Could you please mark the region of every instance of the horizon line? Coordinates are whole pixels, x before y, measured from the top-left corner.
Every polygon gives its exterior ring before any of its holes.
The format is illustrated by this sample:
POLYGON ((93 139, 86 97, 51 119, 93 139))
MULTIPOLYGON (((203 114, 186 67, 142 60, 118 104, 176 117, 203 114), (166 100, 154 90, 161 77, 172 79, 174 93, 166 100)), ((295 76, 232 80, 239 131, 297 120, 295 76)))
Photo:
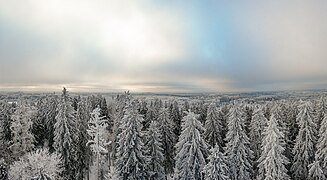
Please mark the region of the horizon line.
MULTIPOLYGON (((287 92, 304 92, 306 91, 313 92, 317 91, 322 92, 327 92, 327 89, 322 88, 320 89, 302 89, 286 90, 288 89, 282 90, 248 90, 226 91, 196 91, 190 92, 184 91, 174 92, 168 91, 164 92, 146 91, 134 91, 126 89, 119 90, 115 91, 107 91, 103 90, 97 91, 81 91, 79 90, 75 91, 71 91, 69 87, 65 87, 68 91, 69 93, 76 94, 93 94, 91 93, 100 94, 120 94, 128 91, 132 94, 140 95, 141 94, 146 94, 163 95, 168 94, 166 95, 183 94, 230 94, 257 93, 266 93, 287 92)), ((57 89, 47 90, 30 90, 26 89, 18 90, 2 90, 0 86, 0 94, 5 93, 9 93, 13 94, 18 93, 27 93, 25 94, 32 93, 30 94, 40 93, 49 94, 53 93, 58 94, 56 93, 61 93, 61 90, 57 89)))

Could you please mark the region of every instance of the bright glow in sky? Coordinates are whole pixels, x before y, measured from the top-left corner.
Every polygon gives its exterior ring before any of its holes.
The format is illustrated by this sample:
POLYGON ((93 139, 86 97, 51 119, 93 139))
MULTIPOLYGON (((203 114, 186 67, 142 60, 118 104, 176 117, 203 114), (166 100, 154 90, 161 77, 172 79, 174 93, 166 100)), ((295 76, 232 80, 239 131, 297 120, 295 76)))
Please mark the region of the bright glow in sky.
POLYGON ((120 0, 69 0, 48 0, 44 1, 34 0, 19 1, 15 0, 0 0, 0 90, 21 91, 21 90, 48 91, 60 90, 65 85, 72 91, 121 91, 127 89, 138 92, 205 92, 313 89, 327 88, 327 20, 327 2, 322 0, 312 1, 262 1, 256 0, 243 2, 215 1, 211 0, 203 1, 164 1, 138 0, 134 1, 120 0))

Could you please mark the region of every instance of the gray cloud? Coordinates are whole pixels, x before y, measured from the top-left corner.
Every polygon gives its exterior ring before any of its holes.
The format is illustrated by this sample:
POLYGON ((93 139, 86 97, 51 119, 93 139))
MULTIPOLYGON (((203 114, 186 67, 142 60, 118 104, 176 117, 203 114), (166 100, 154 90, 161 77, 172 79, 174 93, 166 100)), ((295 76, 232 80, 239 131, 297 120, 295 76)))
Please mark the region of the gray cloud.
POLYGON ((0 2, 0 87, 8 89, 31 87, 43 89, 66 85, 78 90, 112 90, 133 89, 137 91, 193 91, 281 90, 286 89, 310 89, 327 88, 326 76, 327 56, 325 49, 327 45, 327 23, 325 19, 327 12, 327 1, 262 1, 232 2, 210 1, 201 2, 193 1, 186 3, 172 1, 152 2, 146 1, 130 2, 126 7, 126 2, 104 1, 85 2, 73 1, 69 2, 59 1, 49 4, 32 0, 23 3, 25 8, 16 1, 0 2))

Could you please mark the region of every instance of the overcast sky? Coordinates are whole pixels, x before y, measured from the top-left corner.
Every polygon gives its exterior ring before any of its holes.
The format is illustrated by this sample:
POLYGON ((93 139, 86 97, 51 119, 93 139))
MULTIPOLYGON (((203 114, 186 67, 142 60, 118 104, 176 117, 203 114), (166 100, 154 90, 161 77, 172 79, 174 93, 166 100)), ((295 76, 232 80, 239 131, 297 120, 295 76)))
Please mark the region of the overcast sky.
POLYGON ((72 91, 121 91, 127 89, 137 92, 212 92, 318 89, 327 89, 327 0, 308 1, 304 0, 242 1, 156 0, 91 0, 0 0, 0 90, 41 90, 54 91, 66 86, 72 91))

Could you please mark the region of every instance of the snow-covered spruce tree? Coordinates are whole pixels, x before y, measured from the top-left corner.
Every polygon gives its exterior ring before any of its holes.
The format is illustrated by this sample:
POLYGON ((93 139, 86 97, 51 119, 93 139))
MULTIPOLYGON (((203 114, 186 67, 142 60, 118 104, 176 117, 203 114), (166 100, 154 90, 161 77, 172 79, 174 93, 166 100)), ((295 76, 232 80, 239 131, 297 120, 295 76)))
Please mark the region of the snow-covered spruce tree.
POLYGON ((291 142, 291 145, 294 146, 294 144, 296 137, 298 133, 299 128, 297 123, 296 122, 298 112, 299 114, 297 102, 295 101, 291 102, 290 101, 287 109, 288 110, 287 117, 287 122, 288 130, 289 134, 288 135, 291 142))
POLYGON ((101 164, 102 157, 103 155, 108 153, 107 149, 105 148, 106 144, 106 140, 104 138, 105 132, 106 134, 107 119, 105 119, 105 116, 101 116, 101 110, 99 106, 98 108, 94 109, 92 113, 91 112, 91 117, 88 123, 88 127, 87 132, 91 138, 87 143, 91 148, 92 152, 96 155, 95 156, 96 176, 97 179, 102 179, 104 175, 103 171, 103 167, 101 167, 102 162, 101 164))
POLYGON ((118 96, 114 99, 114 103, 113 105, 114 107, 112 117, 113 122, 112 131, 109 138, 111 142, 111 144, 109 147, 110 164, 114 165, 116 161, 116 157, 119 144, 119 136, 118 136, 121 132, 122 122, 126 109, 125 110, 126 105, 130 103, 131 97, 129 91, 128 91, 121 95, 116 95, 118 96))
POLYGON ((181 129, 181 119, 182 119, 179 108, 178 103, 175 99, 170 106, 169 108, 170 118, 174 123, 174 131, 177 137, 180 135, 181 131, 182 127, 181 129))
POLYGON ((35 139, 35 146, 39 148, 42 148, 44 144, 48 143, 46 137, 47 132, 46 123, 47 109, 44 107, 48 104, 46 104, 46 99, 44 98, 42 98, 38 100, 36 104, 36 112, 34 117, 32 117, 32 122, 33 125, 31 130, 35 139))
POLYGON ((270 102, 266 102, 268 103, 265 103, 263 107, 265 108, 263 108, 265 116, 267 119, 270 119, 271 112, 274 105, 274 103, 270 102))
POLYGON ((105 97, 102 97, 100 102, 101 116, 104 116, 107 120, 108 118, 108 109, 107 102, 105 97))
POLYGON ((88 141, 88 135, 87 131, 88 125, 88 120, 89 122, 91 112, 88 109, 86 100, 82 99, 78 102, 77 107, 77 126, 78 130, 77 147, 77 171, 76 178, 79 179, 83 179, 84 175, 88 174, 89 170, 90 158, 91 160, 92 153, 89 147, 86 145, 88 141))
POLYGON ((10 120, 10 116, 8 112, 8 103, 3 101, 0 101, 0 145, 1 143, 0 150, 0 159, 3 158, 5 158, 9 156, 7 148, 8 148, 9 142, 6 138, 6 130, 11 128, 8 128, 8 123, 10 120))
MULTIPOLYGON (((5 121, 7 121, 6 116, 8 116, 6 111, 6 108, 7 104, 5 102, 1 101, 0 102, 0 144, 5 144, 5 121)), ((2 148, 0 148, 0 153, 2 152, 2 148)))
POLYGON ((64 168, 62 176, 66 179, 76 179, 76 171, 77 167, 76 166, 77 162, 76 157, 76 142, 78 131, 76 124, 76 112, 71 105, 69 98, 68 93, 64 87, 60 102, 58 105, 58 113, 55 118, 56 122, 54 126, 55 129, 54 134, 55 135, 54 140, 54 147, 57 153, 61 155, 63 162, 63 166, 64 168))
POLYGON ((58 97, 55 95, 48 95, 46 99, 45 106, 42 108, 45 108, 46 115, 45 120, 45 126, 47 131, 45 139, 48 141, 49 150, 50 152, 54 152, 55 150, 53 146, 54 140, 54 129, 55 131, 54 125, 56 121, 57 110, 58 102, 58 97))
POLYGON ((113 133, 114 120, 115 106, 114 108, 115 104, 114 98, 113 96, 110 98, 112 99, 107 102, 108 104, 107 103, 108 109, 108 121, 107 123, 108 125, 107 129, 110 135, 111 134, 113 133))
POLYGON ((294 157, 293 164, 291 168, 291 170, 293 173, 294 178, 303 180, 307 179, 309 171, 308 166, 310 164, 314 161, 315 149, 314 144, 315 146, 316 139, 315 134, 316 136, 316 124, 314 123, 312 111, 312 106, 311 102, 307 101, 309 102, 302 102, 302 103, 299 108, 300 108, 300 112, 297 116, 297 121, 299 125, 299 134, 297 135, 295 144, 293 150, 294 157))
POLYGON ((283 154, 285 149, 283 146, 284 141, 283 140, 283 135, 278 126, 274 113, 272 113, 269 120, 268 125, 264 130, 263 135, 262 148, 262 152, 260 157, 258 161, 259 174, 257 175, 257 179, 262 180, 286 180, 290 179, 287 173, 286 164, 289 163, 288 159, 283 154))
POLYGON ((164 157, 163 164, 165 170, 165 174, 172 174, 174 170, 174 158, 175 156, 174 151, 174 147, 176 143, 177 139, 177 138, 173 130, 174 130, 174 124, 170 118, 169 116, 169 112, 167 108, 165 108, 160 111, 158 119, 158 128, 160 132, 162 141, 163 153, 164 157))
POLYGON ((19 161, 17 161, 10 166, 9 173, 9 178, 12 180, 28 180, 41 179, 41 177, 47 177, 47 179, 56 180, 63 179, 65 178, 60 177, 60 174, 62 170, 61 167, 61 159, 59 154, 55 153, 50 154, 48 150, 49 149, 40 149, 33 152, 31 152, 22 157, 21 157, 19 161))
POLYGON ((144 147, 141 130, 142 126, 141 122, 143 121, 143 117, 139 113, 137 109, 136 102, 130 100, 125 109, 125 113, 120 126, 121 133, 119 133, 118 137, 119 143, 118 141, 117 157, 115 165, 120 178, 121 179, 135 179, 142 180, 146 179, 147 175, 146 170, 146 158, 142 151, 144 147))
POLYGON ((161 101, 157 98, 153 101, 151 101, 151 102, 146 113, 144 122, 142 122, 143 126, 143 131, 147 130, 149 127, 151 122, 153 121, 157 121, 158 115, 159 117, 159 113, 161 106, 161 101))
POLYGON ((218 145, 221 151, 223 147, 222 132, 222 122, 218 119, 219 117, 218 111, 215 103, 212 102, 208 107, 206 119, 205 124, 205 128, 204 137, 207 142, 211 147, 215 147, 215 145, 218 145))
POLYGON ((233 105, 229 112, 228 127, 228 131, 226 137, 226 141, 227 143, 225 149, 226 158, 227 158, 230 171, 230 178, 233 180, 246 180, 251 179, 252 169, 251 160, 253 156, 253 152, 250 148, 250 144, 249 139, 245 131, 245 122, 243 113, 238 105, 233 105))
POLYGON ((316 153, 316 157, 320 164, 325 176, 327 177, 327 113, 326 113, 322 122, 319 130, 319 139, 317 145, 316 144, 317 149, 316 153))
POLYGON ((73 107, 75 111, 77 111, 79 100, 80 102, 80 96, 76 96, 78 97, 72 97, 71 99, 72 103, 72 107, 73 107))
POLYGON ((26 153, 32 151, 34 147, 34 137, 31 131, 32 126, 32 122, 31 118, 34 112, 34 110, 25 102, 20 102, 17 107, 15 112, 14 113, 11 117, 12 118, 12 122, 10 128, 13 134, 13 137, 11 146, 9 147, 12 153, 12 158, 17 159, 22 156, 26 153))
POLYGON ((108 175, 106 177, 107 180, 119 180, 119 176, 117 171, 115 167, 113 166, 111 167, 110 168, 108 175))
POLYGON ((208 146, 205 141, 201 134, 204 130, 200 121, 197 119, 199 115, 195 115, 193 112, 189 111, 186 116, 182 120, 182 131, 177 144, 176 145, 176 155, 175 159, 176 161, 174 178, 181 180, 190 180, 188 179, 200 180, 204 177, 202 172, 204 167, 206 163, 206 158, 208 154, 208 146))
POLYGON ((98 106, 100 105, 100 101, 96 96, 92 95, 91 95, 87 97, 88 107, 89 109, 90 107, 90 111, 94 111, 92 110, 94 109, 98 106))
POLYGON ((155 120, 156 120, 155 113, 155 108, 152 101, 151 101, 145 116, 144 119, 144 121, 142 123, 143 126, 142 131, 146 131, 149 127, 151 122, 155 120))
POLYGON ((327 112, 327 103, 325 98, 323 97, 321 97, 316 104, 315 115, 315 123, 316 123, 318 128, 320 128, 321 123, 324 118, 324 117, 327 112))
POLYGON ((8 180, 8 166, 4 159, 0 159, 0 180, 8 180))
MULTIPOLYGON (((6 142, 8 142, 12 140, 12 133, 10 128, 11 124, 11 116, 13 113, 16 105, 14 104, 16 103, 10 104, 6 101, 0 101, 0 134, 0 138, 6 142)), ((0 156, 1 158, 1 154, 0 156)))
POLYGON ((208 105, 203 101, 201 101, 200 103, 199 101, 198 108, 199 112, 195 112, 195 113, 199 114, 199 116, 198 120, 204 125, 206 120, 207 112, 208 105))
MULTIPOLYGON (((286 144, 285 145, 285 153, 284 151, 285 156, 289 159, 290 162, 293 162, 294 155, 293 155, 292 151, 294 147, 296 137, 298 133, 298 125, 296 122, 298 111, 297 104, 293 102, 288 102, 287 109, 286 107, 287 115, 287 120, 286 122, 287 130, 286 134, 284 134, 286 140, 288 140, 286 144)), ((291 168, 292 163, 290 163, 286 166, 289 171, 289 175, 291 176, 292 174, 290 170, 291 168)))
POLYGON ((320 162, 316 159, 314 162, 309 165, 309 171, 308 180, 326 180, 326 178, 320 165, 320 162))
POLYGON ((183 109, 182 110, 187 112, 188 111, 190 110, 190 105, 188 101, 189 100, 184 100, 183 109))
POLYGON ((261 154, 261 147, 263 136, 263 134, 262 134, 267 124, 267 120, 264 115, 264 112, 261 105, 257 105, 254 109, 252 118, 250 124, 249 131, 250 129, 249 136, 251 144, 250 145, 251 149, 254 153, 254 165, 253 163, 254 169, 254 175, 252 176, 256 177, 257 175, 257 162, 256 162, 259 158, 261 154))
POLYGON ((145 139, 145 150, 147 158, 147 166, 148 178, 151 180, 165 180, 166 178, 165 171, 163 165, 163 160, 164 160, 162 144, 161 140, 161 136, 158 128, 158 124, 156 121, 152 121, 148 130, 146 133, 145 139))
POLYGON ((229 171, 225 156, 223 154, 220 150, 220 148, 218 145, 214 145, 216 146, 210 150, 211 153, 208 158, 209 162, 205 166, 203 171, 205 175, 205 180, 229 180, 229 171))
POLYGON ((249 136, 251 143, 251 148, 254 152, 254 156, 257 160, 261 153, 261 147, 263 136, 262 132, 263 134, 264 129, 267 125, 268 120, 266 118, 264 115, 264 112, 261 105, 257 105, 254 110, 250 125, 250 131, 249 136))
POLYGON ((252 104, 247 104, 243 105, 243 109, 242 107, 244 113, 245 119, 244 118, 245 122, 245 129, 248 136, 249 136, 250 128, 250 124, 252 119, 253 113, 253 109, 252 104))
POLYGON ((155 98, 154 103, 153 107, 154 105, 154 120, 158 120, 157 119, 159 115, 159 112, 162 106, 162 102, 159 98, 155 98))
POLYGON ((140 99, 140 102, 138 103, 139 105, 139 109, 138 109, 141 115, 143 115, 145 117, 147 113, 148 110, 147 103, 146 99, 140 99))
MULTIPOLYGON (((275 118, 277 121, 278 126, 280 130, 284 136, 283 141, 286 146, 289 141, 289 139, 286 135, 288 134, 287 123, 287 107, 285 102, 283 101, 279 101, 281 102, 275 102, 273 107, 271 109, 271 114, 274 114, 275 118)), ((291 151, 289 149, 285 149, 286 153, 287 152, 291 151)), ((286 148, 285 146, 284 148, 286 148)))
POLYGON ((229 111, 229 107, 226 105, 224 105, 220 107, 218 113, 218 118, 221 123, 222 127, 221 138, 222 136, 223 143, 223 147, 225 147, 226 141, 225 142, 227 132, 228 130, 227 124, 229 111))

